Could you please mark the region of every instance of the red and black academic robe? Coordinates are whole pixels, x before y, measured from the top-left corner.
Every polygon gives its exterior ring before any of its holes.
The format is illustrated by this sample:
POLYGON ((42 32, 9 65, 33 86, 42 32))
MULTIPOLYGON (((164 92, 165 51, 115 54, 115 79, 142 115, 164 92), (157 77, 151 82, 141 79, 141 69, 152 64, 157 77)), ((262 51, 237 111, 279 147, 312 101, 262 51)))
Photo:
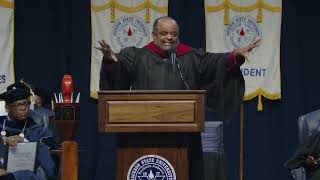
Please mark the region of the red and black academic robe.
POLYGON ((109 63, 108 59, 103 59, 100 74, 100 83, 99 81, 100 90, 129 90, 130 88, 133 90, 186 90, 188 85, 190 89, 203 89, 207 91, 207 106, 211 108, 215 113, 217 119, 223 120, 230 119, 232 114, 237 111, 241 102, 242 102, 245 88, 242 74, 239 67, 243 63, 243 59, 236 61, 232 53, 207 53, 202 50, 195 49, 183 44, 179 44, 176 49, 177 58, 176 63, 179 63, 182 78, 178 69, 172 64, 168 53, 159 48, 155 44, 151 43, 143 48, 128 47, 122 50, 116 56, 119 62, 115 63, 109 63))

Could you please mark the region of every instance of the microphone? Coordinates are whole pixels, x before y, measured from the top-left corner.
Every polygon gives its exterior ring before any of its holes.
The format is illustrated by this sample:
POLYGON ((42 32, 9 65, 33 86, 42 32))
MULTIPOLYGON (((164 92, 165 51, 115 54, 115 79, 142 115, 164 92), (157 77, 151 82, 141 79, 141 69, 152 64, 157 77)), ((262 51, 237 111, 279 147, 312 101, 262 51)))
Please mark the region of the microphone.
POLYGON ((176 63, 176 50, 177 49, 173 48, 169 50, 168 53, 170 56, 171 62, 173 66, 173 71, 175 72, 176 67, 175 69, 176 63))
POLYGON ((176 48, 172 48, 168 50, 168 54, 171 58, 171 56, 176 54, 176 48))
POLYGON ((171 62, 173 66, 173 71, 175 72, 176 67, 177 67, 180 77, 184 84, 187 89, 189 90, 190 88, 185 80, 180 67, 176 53, 176 49, 174 48, 171 49, 167 52, 170 54, 171 62))

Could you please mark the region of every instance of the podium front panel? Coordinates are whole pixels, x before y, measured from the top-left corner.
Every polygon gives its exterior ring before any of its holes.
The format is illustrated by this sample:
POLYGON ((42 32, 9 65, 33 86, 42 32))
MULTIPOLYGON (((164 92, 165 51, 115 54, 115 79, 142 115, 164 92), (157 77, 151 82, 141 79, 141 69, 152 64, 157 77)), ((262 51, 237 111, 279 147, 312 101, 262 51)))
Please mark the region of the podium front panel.
POLYGON ((99 100, 99 131, 102 132, 199 132, 203 130, 204 114, 204 97, 205 91, 201 90, 193 90, 173 91, 164 90, 160 91, 102 91, 98 92, 99 100))
POLYGON ((170 123, 192 123, 195 119, 194 115, 195 105, 195 101, 149 101, 108 101, 106 106, 106 110, 108 110, 108 119, 110 123, 165 123, 163 122, 170 123))

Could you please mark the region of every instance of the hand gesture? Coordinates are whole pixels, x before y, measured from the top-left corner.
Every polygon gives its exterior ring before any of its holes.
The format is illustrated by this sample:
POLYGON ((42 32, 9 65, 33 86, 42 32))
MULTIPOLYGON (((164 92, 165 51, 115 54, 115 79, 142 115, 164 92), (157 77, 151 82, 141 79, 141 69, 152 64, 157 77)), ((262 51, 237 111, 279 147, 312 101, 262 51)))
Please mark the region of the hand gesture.
POLYGON ((103 40, 99 41, 98 42, 100 46, 101 47, 94 47, 99 50, 103 53, 104 57, 104 59, 107 59, 109 61, 117 62, 117 58, 116 58, 115 54, 107 43, 103 40))
POLYGON ((17 135, 13 135, 15 136, 11 136, 3 138, 4 144, 7 145, 11 146, 11 147, 15 148, 17 144, 23 142, 24 140, 23 138, 17 135))
POLYGON ((238 48, 234 50, 234 54, 237 58, 237 56, 241 56, 248 60, 249 52, 254 48, 260 45, 261 41, 261 39, 259 39, 253 42, 253 43, 246 46, 242 48, 238 48))
POLYGON ((305 161, 306 167, 310 170, 315 170, 317 168, 318 164, 318 159, 317 159, 313 156, 309 155, 306 159, 305 161))

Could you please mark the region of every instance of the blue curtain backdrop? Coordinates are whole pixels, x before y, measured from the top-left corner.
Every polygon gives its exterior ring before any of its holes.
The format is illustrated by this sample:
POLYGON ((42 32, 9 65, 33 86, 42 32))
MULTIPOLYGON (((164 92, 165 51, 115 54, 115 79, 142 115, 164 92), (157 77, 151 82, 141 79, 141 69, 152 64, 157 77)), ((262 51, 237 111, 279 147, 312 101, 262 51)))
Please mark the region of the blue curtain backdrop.
MULTIPOLYGON (((81 114, 80 125, 77 140, 84 151, 80 153, 79 168, 80 179, 109 180, 115 179, 115 152, 114 148, 115 142, 113 134, 97 134, 97 102, 89 97, 90 61, 91 41, 90 0, 36 0, 30 1, 16 0, 15 7, 15 74, 17 79, 23 78, 32 84, 50 89, 54 92, 60 91, 62 76, 66 73, 71 73, 74 81, 74 88, 76 92, 81 92, 81 114)), ((249 180, 287 180, 291 179, 288 171, 283 168, 283 162, 292 155, 297 144, 297 116, 315 110, 319 108, 320 90, 318 75, 320 65, 319 52, 319 16, 314 14, 318 9, 314 1, 305 1, 292 0, 283 2, 283 12, 281 44, 282 100, 276 102, 264 100, 264 112, 256 112, 256 100, 244 103, 245 114, 244 179, 249 180)), ((181 41, 198 48, 205 48, 205 30, 203 0, 170 0, 169 5, 169 15, 177 19, 181 28, 181 41)), ((229 180, 239 179, 239 118, 235 118, 231 123, 225 125, 225 147, 227 159, 229 180)))

